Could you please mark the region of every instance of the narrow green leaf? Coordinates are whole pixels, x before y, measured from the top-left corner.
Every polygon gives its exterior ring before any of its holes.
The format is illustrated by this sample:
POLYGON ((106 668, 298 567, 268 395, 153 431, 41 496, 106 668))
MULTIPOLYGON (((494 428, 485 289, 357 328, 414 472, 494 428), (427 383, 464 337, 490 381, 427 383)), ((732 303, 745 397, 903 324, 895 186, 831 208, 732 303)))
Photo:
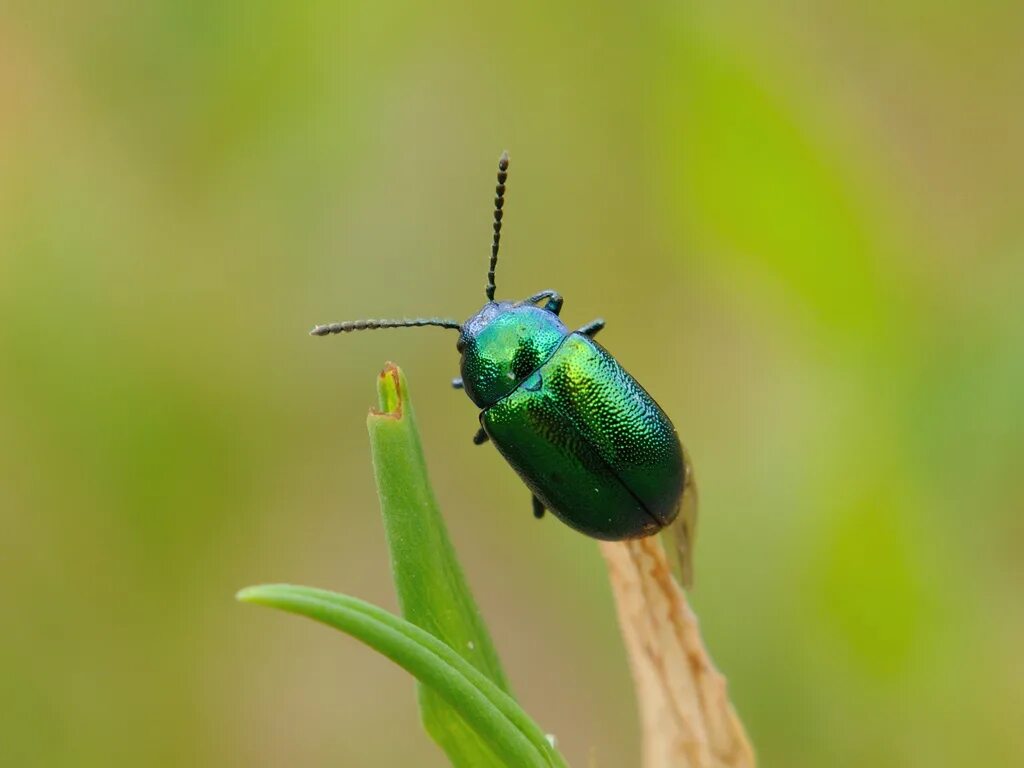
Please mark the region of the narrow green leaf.
MULTIPOLYGON (((389 363, 378 378, 379 411, 370 412, 368 424, 375 474, 401 612, 406 619, 443 641, 506 693, 511 692, 490 637, 457 560, 429 482, 406 379, 398 367, 389 363)), ((476 768, 495 764, 495 758, 463 719, 430 688, 419 688, 421 713, 425 728, 447 753, 453 765, 476 768)))
POLYGON ((422 684, 455 712, 487 748, 487 763, 510 767, 567 768, 567 764, 549 743, 542 730, 527 716, 513 699, 473 665, 440 640, 420 628, 377 607, 352 597, 312 588, 287 585, 264 585, 243 589, 237 596, 241 601, 274 607, 308 617, 348 633, 397 663, 415 676, 422 684))
POLYGON ((368 424, 374 468, 391 558, 394 579, 403 616, 451 646, 508 694, 510 688, 487 630, 458 563, 429 481, 406 378, 397 366, 389 363, 378 378, 379 410, 370 412, 368 424))

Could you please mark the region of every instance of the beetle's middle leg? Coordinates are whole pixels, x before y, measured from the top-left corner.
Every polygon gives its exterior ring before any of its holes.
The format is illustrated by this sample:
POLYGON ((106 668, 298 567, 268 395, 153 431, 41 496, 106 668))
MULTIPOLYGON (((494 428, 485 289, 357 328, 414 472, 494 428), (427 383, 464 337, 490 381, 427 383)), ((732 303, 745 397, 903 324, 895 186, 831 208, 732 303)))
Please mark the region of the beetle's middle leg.
POLYGON ((605 325, 605 320, 598 318, 580 328, 577 332, 583 335, 593 338, 605 325))
POLYGON ((453 388, 457 390, 460 390, 464 388, 464 384, 461 376, 453 379, 451 383, 453 388))
POLYGON ((481 426, 473 437, 472 440, 475 445, 481 445, 485 443, 489 440, 489 436, 481 426))
POLYGON ((532 498, 533 516, 538 519, 542 519, 545 513, 545 509, 542 502, 534 495, 532 498))

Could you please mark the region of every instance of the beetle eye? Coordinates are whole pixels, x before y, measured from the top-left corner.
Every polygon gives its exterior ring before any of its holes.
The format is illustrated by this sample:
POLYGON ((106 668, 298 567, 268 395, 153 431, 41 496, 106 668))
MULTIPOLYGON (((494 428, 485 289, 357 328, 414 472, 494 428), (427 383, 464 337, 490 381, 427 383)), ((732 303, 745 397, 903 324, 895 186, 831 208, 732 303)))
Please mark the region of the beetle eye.
POLYGON ((460 335, 456 345, 457 352, 463 352, 466 346, 466 342, 464 337, 460 335))

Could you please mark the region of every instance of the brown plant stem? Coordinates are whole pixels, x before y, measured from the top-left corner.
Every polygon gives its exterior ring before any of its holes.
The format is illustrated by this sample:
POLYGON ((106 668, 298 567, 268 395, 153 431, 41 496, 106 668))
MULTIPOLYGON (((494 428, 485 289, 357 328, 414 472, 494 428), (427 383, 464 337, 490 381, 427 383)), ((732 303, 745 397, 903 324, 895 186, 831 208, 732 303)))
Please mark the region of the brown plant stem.
POLYGON ((600 543, 607 564, 617 606, 618 617, 633 676, 642 729, 642 768, 754 768, 754 752, 730 701, 724 676, 715 669, 700 634, 698 621, 687 602, 685 593, 672 577, 663 547, 654 537, 628 541, 600 543))

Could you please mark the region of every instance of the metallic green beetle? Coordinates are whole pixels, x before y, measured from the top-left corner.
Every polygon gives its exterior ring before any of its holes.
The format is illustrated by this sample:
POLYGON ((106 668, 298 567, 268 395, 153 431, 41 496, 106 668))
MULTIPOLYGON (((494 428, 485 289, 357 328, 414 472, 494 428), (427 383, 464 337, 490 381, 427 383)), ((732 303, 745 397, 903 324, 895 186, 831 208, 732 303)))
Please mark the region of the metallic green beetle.
POLYGON ((464 323, 442 318, 349 321, 315 326, 311 333, 318 336, 367 329, 421 326, 435 326, 459 330, 457 349, 461 354, 461 378, 453 380, 480 409, 480 428, 473 439, 478 444, 491 441, 530 489, 536 518, 549 509, 566 524, 595 539, 616 540, 644 537, 668 528, 672 536, 682 582, 692 583, 692 551, 696 520, 696 491, 691 464, 667 415, 640 385, 593 337, 605 326, 600 318, 571 333, 560 319, 563 297, 548 289, 518 302, 496 301, 494 275, 498 253, 509 159, 506 151, 499 159, 491 255, 486 288, 487 303, 464 323))

